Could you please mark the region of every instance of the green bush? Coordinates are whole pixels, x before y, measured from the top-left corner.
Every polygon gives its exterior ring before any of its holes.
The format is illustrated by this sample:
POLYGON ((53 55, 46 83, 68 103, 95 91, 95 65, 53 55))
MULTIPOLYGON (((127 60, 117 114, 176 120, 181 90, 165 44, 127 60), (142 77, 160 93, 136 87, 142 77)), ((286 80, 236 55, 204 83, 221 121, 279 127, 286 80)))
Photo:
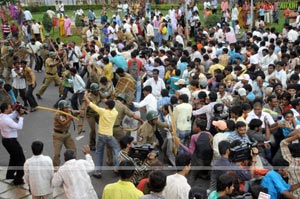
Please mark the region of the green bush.
POLYGON ((82 25, 81 16, 80 15, 76 15, 75 20, 75 26, 78 27, 82 27, 83 23, 82 25))
POLYGON ((42 21, 42 23, 46 32, 49 33, 51 31, 52 27, 52 21, 50 17, 47 13, 44 13, 42 21))
POLYGON ((218 15, 213 14, 211 15, 210 15, 206 18, 205 23, 204 21, 206 27, 209 28, 216 26, 216 24, 220 22, 221 20, 220 16, 218 15))

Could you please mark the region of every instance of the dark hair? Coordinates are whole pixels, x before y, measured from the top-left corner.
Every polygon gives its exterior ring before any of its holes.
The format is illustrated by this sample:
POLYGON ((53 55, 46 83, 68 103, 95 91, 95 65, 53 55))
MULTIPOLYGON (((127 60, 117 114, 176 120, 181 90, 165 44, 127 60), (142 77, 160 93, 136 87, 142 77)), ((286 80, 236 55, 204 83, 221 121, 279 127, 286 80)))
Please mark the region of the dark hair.
POLYGON ((259 127, 263 124, 261 120, 259 119, 253 118, 255 119, 252 119, 248 125, 248 127, 252 130, 253 130, 258 127, 259 127))
POLYGON ((215 92, 210 92, 209 95, 208 95, 211 102, 215 102, 217 99, 217 93, 215 92))
POLYGON ((246 123, 242 121, 238 121, 236 124, 236 129, 243 127, 246 127, 246 123))
POLYGON ((207 124, 206 120, 201 119, 197 119, 196 121, 195 119, 195 125, 199 128, 200 128, 201 131, 205 131, 207 126, 207 124))
POLYGON ((269 97, 268 95, 267 102, 272 102, 273 99, 278 98, 274 95, 270 95, 269 97))
POLYGON ((32 152, 34 155, 38 155, 42 154, 44 145, 43 142, 39 141, 34 141, 31 146, 32 152))
POLYGON ((289 149, 291 153, 294 158, 299 158, 300 156, 300 143, 290 143, 289 145, 289 149))
POLYGON ((249 191, 254 199, 258 198, 260 192, 267 193, 268 193, 268 189, 263 187, 264 186, 258 185, 253 185, 252 187, 251 185, 249 191))
POLYGON ((235 122, 232 120, 226 120, 227 128, 229 131, 234 131, 235 129, 235 122))
POLYGON ((166 185, 166 177, 165 173, 164 173, 161 171, 152 171, 149 175, 149 186, 150 190, 157 193, 158 192, 164 191, 163 190, 166 185))
POLYGON ((178 100, 176 96, 171 96, 170 101, 171 104, 173 105, 178 103, 178 100))
POLYGON ((108 100, 104 103, 108 106, 108 108, 112 110, 115 106, 115 102, 112 100, 108 100))
POLYGON ((230 142, 229 142, 225 140, 224 140, 220 142, 219 141, 218 148, 219 152, 221 156, 226 154, 227 149, 230 149, 230 142))
POLYGON ((167 89, 162 89, 161 92, 162 97, 168 97, 169 95, 169 93, 167 89))
POLYGON ((135 171, 134 167, 135 167, 134 163, 132 161, 128 160, 124 160, 122 161, 121 161, 119 165, 118 172, 120 176, 121 179, 124 180, 128 179, 132 177, 135 171), (132 168, 127 168, 130 167, 132 168))
POLYGON ((107 83, 108 81, 108 79, 104 76, 100 78, 100 83, 107 83))
POLYGON ((300 100, 298 99, 294 99, 291 103, 292 106, 295 110, 297 105, 298 106, 299 106, 300 100))
POLYGON ((67 161, 73 159, 77 158, 76 157, 76 152, 75 151, 71 149, 67 149, 64 154, 64 160, 67 161))
POLYGON ((2 103, 0 107, 1 113, 2 113, 6 112, 4 111, 7 110, 10 104, 3 102, 5 103, 2 103))
POLYGON ((130 144, 134 139, 132 136, 126 135, 124 136, 123 136, 119 142, 120 144, 121 149, 125 149, 126 148, 128 144, 130 144))
POLYGON ((120 68, 117 68, 116 71, 117 74, 121 74, 125 72, 124 69, 120 68))
POLYGON ((181 94, 178 99, 182 101, 184 103, 188 103, 188 101, 189 99, 187 94, 181 94))
POLYGON ((238 117, 242 116, 242 111, 243 111, 241 107, 242 106, 233 106, 232 108, 231 106, 230 112, 231 112, 238 116, 238 117))
POLYGON ((284 168, 289 167, 289 162, 288 162, 282 158, 275 158, 274 160, 273 158, 272 165, 273 166, 275 171, 281 170, 282 169, 286 169, 284 168))
POLYGON ((206 189, 205 189, 201 187, 195 186, 190 189, 188 199, 207 199, 208 197, 207 198, 207 193, 206 189))
POLYGON ((159 74, 159 70, 157 69, 153 69, 152 73, 153 72, 157 72, 157 74, 159 74))
POLYGON ((148 91, 146 92, 152 93, 152 88, 149 84, 147 87, 146 85, 143 89, 143 91, 148 91))
POLYGON ((286 100, 290 101, 292 96, 291 95, 290 93, 286 92, 284 92, 281 97, 282 99, 285 98, 286 98, 286 100))
POLYGON ((288 114, 290 114, 294 115, 294 114, 292 110, 285 110, 282 114, 283 118, 284 117, 288 114))
POLYGON ((224 175, 219 176, 217 180, 217 184, 216 188, 217 192, 219 192, 223 191, 227 188, 232 186, 233 184, 233 179, 230 175, 226 174, 222 174, 224 175))
POLYGON ((176 156, 176 161, 175 159, 177 170, 178 171, 182 171, 186 165, 187 167, 191 162, 191 156, 188 154, 180 154, 176 156))

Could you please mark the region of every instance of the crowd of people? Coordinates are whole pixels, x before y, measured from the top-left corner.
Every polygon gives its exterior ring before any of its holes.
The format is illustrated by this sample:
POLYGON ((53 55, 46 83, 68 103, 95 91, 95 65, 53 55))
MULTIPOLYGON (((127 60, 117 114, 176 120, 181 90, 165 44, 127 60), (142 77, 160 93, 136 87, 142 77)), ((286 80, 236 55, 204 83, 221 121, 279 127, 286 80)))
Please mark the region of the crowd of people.
MULTIPOLYGON (((252 30, 248 32, 248 23, 240 23, 239 18, 247 16, 248 9, 241 11, 248 2, 230 2, 223 0, 221 4, 222 19, 213 27, 205 27, 201 22, 197 4, 191 2, 186 14, 183 4, 171 9, 165 15, 157 9, 153 11, 144 5, 124 7, 120 1, 116 14, 109 18, 103 10, 99 25, 93 10, 89 10, 87 25, 82 31, 83 45, 72 42, 65 44, 58 38, 42 37, 40 32, 31 32, 33 36, 22 39, 11 32, 6 33, 1 47, 0 82, 0 127, 2 142, 10 157, 6 179, 12 179, 16 186, 27 182, 34 198, 52 198, 53 187, 64 186, 66 198, 98 198, 89 175, 100 179, 106 164, 112 172, 120 176, 120 181, 105 186, 102 198, 141 198, 145 199, 154 198, 210 198, 257 198, 266 196, 272 199, 300 197, 299 165, 300 115, 300 39, 298 30, 300 15, 296 15, 296 22, 287 20, 281 32, 272 27, 272 20, 276 22, 278 4, 265 2, 259 6, 259 11, 250 22, 254 23, 252 30), (36 115, 38 104, 53 80, 58 88, 58 97, 53 106, 56 110, 53 125, 53 158, 43 155, 43 143, 37 140, 32 143, 32 157, 26 160, 18 138, 18 130, 22 129, 27 106, 36 115), (76 133, 81 134, 87 121, 89 132, 88 146, 82 147, 86 160, 76 160, 76 153, 78 149, 70 132, 72 120, 79 120, 76 133), (44 71, 43 85, 37 85, 36 74, 44 71), (59 161, 63 144, 67 149, 64 153, 64 165, 59 161), (133 129, 124 128, 129 123, 139 124, 133 129), (200 178, 208 184, 202 187, 196 183, 200 178), (167 168, 176 168, 176 173, 166 176, 171 172, 167 168), (131 151, 138 151, 147 153, 137 155, 131 151), (95 152, 95 163, 90 154, 95 152), (18 93, 23 104, 18 103, 18 93), (73 94, 68 102, 68 93, 73 94)), ((206 17, 218 13, 217 1, 204 2, 206 17)), ((57 6, 56 12, 66 21, 64 10, 57 6)))

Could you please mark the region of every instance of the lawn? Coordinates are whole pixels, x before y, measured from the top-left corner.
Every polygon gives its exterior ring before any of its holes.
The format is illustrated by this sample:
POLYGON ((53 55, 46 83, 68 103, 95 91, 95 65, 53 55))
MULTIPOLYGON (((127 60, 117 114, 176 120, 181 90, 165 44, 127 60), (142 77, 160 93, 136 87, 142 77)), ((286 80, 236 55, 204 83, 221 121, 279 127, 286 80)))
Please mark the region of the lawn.
MULTIPOLYGON (((81 43, 81 40, 80 29, 78 30, 74 25, 74 28, 72 28, 72 36, 70 37, 61 37, 59 35, 59 31, 57 27, 53 28, 51 32, 50 31, 50 36, 54 39, 56 39, 58 37, 60 37, 63 43, 67 43, 73 41, 74 41, 79 44, 81 43)), ((280 12, 279 24, 274 24, 270 25, 270 29, 272 27, 275 27, 277 32, 282 32, 282 28, 284 23, 283 11, 280 12)), ((36 13, 32 13, 34 19, 41 22, 43 17, 44 12, 40 12, 36 13)), ((74 11, 66 11, 66 14, 74 21, 75 16, 74 15, 74 11)), ((94 10, 95 13, 97 18, 99 19, 101 15, 101 10, 94 10)), ((202 12, 200 10, 200 19, 202 24, 204 24, 204 21, 202 12)), ((111 17, 114 13, 116 11, 108 10, 108 16, 111 17)), ((87 15, 88 10, 84 10, 85 14, 87 15)), ((167 14, 167 11, 162 11, 163 14, 167 14)), ((216 14, 220 16, 220 13, 219 12, 216 14)))

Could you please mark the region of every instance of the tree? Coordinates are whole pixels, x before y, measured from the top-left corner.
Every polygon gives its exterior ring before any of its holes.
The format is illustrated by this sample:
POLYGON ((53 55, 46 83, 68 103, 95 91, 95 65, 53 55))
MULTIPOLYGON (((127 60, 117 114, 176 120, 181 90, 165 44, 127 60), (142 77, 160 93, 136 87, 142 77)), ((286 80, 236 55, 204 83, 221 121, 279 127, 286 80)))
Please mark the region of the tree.
POLYGON ((52 27, 52 21, 49 15, 47 14, 49 13, 44 13, 42 21, 42 23, 46 32, 49 33, 51 31, 52 27))

